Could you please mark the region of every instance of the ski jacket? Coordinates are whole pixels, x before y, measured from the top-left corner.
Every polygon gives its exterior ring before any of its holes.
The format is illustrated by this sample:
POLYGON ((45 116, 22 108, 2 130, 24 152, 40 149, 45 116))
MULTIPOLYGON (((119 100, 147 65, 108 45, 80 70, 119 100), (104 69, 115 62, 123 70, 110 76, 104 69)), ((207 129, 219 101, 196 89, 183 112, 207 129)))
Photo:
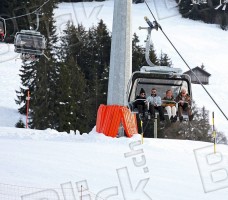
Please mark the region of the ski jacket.
POLYGON ((187 94, 184 96, 183 97, 181 93, 176 97, 176 101, 178 104, 179 101, 183 101, 187 102, 190 107, 191 105, 192 102, 191 101, 191 96, 190 98, 189 94, 187 94))
POLYGON ((174 102, 175 100, 173 96, 171 98, 167 97, 164 97, 163 100, 165 100, 162 104, 163 107, 169 106, 172 107, 172 106, 176 106, 176 103, 174 102))
POLYGON ((156 95, 157 96, 151 96, 147 97, 147 101, 151 104, 155 106, 161 106, 162 104, 161 97, 156 95))
POLYGON ((134 106, 137 107, 135 106, 140 105, 144 106, 145 105, 146 97, 136 96, 136 98, 135 100, 137 100, 137 101, 134 102, 134 106), (137 99, 141 99, 139 100, 138 101, 137 99))

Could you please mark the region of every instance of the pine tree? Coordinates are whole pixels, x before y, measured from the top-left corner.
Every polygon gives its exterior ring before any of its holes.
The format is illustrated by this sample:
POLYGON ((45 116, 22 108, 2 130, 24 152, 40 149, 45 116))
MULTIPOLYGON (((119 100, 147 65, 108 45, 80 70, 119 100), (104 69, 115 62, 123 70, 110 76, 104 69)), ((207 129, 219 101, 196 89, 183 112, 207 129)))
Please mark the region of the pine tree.
POLYGON ((97 26, 94 30, 95 34, 95 38, 94 43, 95 41, 95 47, 96 51, 94 52, 95 54, 95 58, 94 62, 96 63, 95 74, 95 75, 94 79, 97 84, 98 88, 96 88, 97 101, 96 110, 97 110, 100 104, 106 104, 107 97, 108 83, 109 64, 110 62, 111 41, 111 37, 108 31, 106 26, 103 21, 101 19, 97 26))
POLYGON ((225 133, 216 131, 216 143, 219 144, 228 144, 228 138, 223 134, 225 133))
MULTIPOLYGON (((188 18, 195 20, 201 20, 207 23, 215 23, 220 25, 220 26, 223 30, 227 30, 228 24, 228 14, 226 10, 222 10, 224 3, 220 8, 216 9, 215 8, 219 5, 220 1, 216 0, 207 0, 207 3, 205 4, 193 4, 191 0, 182 0, 179 4, 179 11, 183 17, 188 18)), ((176 0, 177 2, 179 1, 177 0, 176 0)))
POLYGON ((58 95, 55 112, 56 112, 56 126, 55 128, 59 131, 65 131, 70 132, 70 130, 77 130, 84 131, 88 130, 87 127, 86 118, 88 115, 86 108, 87 105, 85 97, 85 92, 86 84, 84 77, 79 68, 76 64, 72 58, 67 58, 64 63, 59 63, 60 67, 60 72, 57 84, 58 84, 58 90, 57 88, 58 95))
POLYGON ((20 120, 15 124, 15 127, 20 128, 25 128, 25 125, 22 119, 18 119, 20 120))
MULTIPOLYGON (((69 85, 67 80, 64 87, 68 88, 65 94, 70 93, 66 96, 74 96, 74 101, 71 101, 71 98, 67 100, 68 103, 62 103, 61 105, 63 112, 61 113, 69 113, 68 110, 67 104, 71 105, 70 108, 74 114, 75 126, 71 126, 71 128, 80 128, 87 131, 91 130, 95 123, 97 110, 100 104, 105 103, 107 98, 108 74, 108 70, 110 55, 111 38, 105 24, 101 20, 97 27, 91 27, 87 33, 82 25, 75 27, 69 23, 65 32, 65 35, 62 39, 62 52, 60 57, 62 69, 59 76, 70 77, 69 72, 72 70, 76 70, 72 76, 71 74, 71 80, 74 80, 74 86, 66 86, 69 85), (82 85, 78 89, 78 85, 82 85), (73 103, 77 101, 77 105, 73 103), (72 66, 76 66, 73 69, 72 66)), ((67 119, 65 123, 63 119, 59 123, 64 125, 69 130, 70 126, 68 122, 72 125, 73 123, 70 119, 70 117, 66 117, 67 119)), ((60 102, 65 102, 66 98, 65 99, 60 102)))
POLYGON ((77 63, 77 54, 82 51, 82 48, 77 48, 83 46, 81 42, 78 37, 77 29, 72 25, 69 22, 65 31, 65 35, 61 39, 61 48, 58 53, 60 62, 58 64, 60 69, 57 83, 58 87, 57 92, 59 95, 57 104, 56 108, 57 118, 57 130, 62 131, 67 131, 74 130, 87 131, 88 129, 87 121, 88 115, 88 103, 86 93, 86 81, 83 73, 81 69, 77 63))
POLYGON ((166 66, 171 67, 172 65, 172 61, 171 60, 166 53, 161 52, 159 61, 159 65, 162 66, 166 66))
POLYGON ((194 114, 195 118, 191 123, 191 128, 189 131, 188 138, 195 139, 195 140, 211 142, 212 140, 211 136, 209 133, 211 127, 209 123, 209 113, 204 107, 201 109, 195 108, 194 114))
MULTIPOLYGON (((188 17, 188 16, 190 13, 192 9, 192 5, 191 7, 192 1, 190 0, 181 0, 179 6, 179 10, 180 14, 184 17, 188 17)), ((177 2, 179 1, 177 0, 176 0, 177 2)))
POLYGON ((90 126, 94 126, 96 118, 93 116, 96 116, 97 110, 100 104, 106 104, 107 99, 108 79, 109 66, 110 58, 111 42, 111 38, 107 29, 106 25, 101 20, 96 27, 89 28, 88 35, 87 50, 92 54, 87 58, 88 62, 86 67, 90 67, 89 72, 87 75, 88 80, 87 81, 89 87, 88 92, 88 100, 90 107, 89 109, 91 113, 89 121, 90 126))
POLYGON ((145 60, 145 56, 143 50, 143 49, 139 44, 140 41, 138 36, 137 36, 135 32, 133 35, 132 44, 132 72, 137 71, 139 71, 142 66, 143 61, 145 60))

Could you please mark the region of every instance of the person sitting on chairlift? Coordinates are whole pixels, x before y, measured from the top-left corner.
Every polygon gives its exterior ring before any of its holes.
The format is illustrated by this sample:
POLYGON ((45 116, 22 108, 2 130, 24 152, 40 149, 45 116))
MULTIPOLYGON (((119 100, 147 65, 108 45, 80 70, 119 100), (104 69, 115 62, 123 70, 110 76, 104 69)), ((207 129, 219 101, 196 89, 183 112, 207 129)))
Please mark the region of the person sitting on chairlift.
POLYGON ((170 89, 166 91, 166 96, 162 99, 164 100, 162 106, 165 107, 166 110, 169 118, 171 122, 175 122, 177 121, 176 108, 176 103, 171 90, 170 89))
POLYGON ((144 89, 142 88, 141 87, 140 94, 136 96, 135 101, 133 104, 134 108, 137 108, 139 113, 139 117, 145 117, 145 112, 147 107, 146 102, 146 94, 144 89))
POLYGON ((147 97, 147 101, 149 104, 149 110, 151 114, 151 118, 155 118, 155 110, 158 110, 160 119, 160 121, 164 122, 163 121, 165 120, 163 107, 161 106, 162 104, 161 97, 157 95, 157 90, 154 88, 152 88, 151 92, 151 96, 147 97))
POLYGON ((2 41, 4 41, 4 35, 5 37, 4 32, 0 27, 0 41, 4 42, 2 41))
POLYGON ((178 102, 178 114, 180 122, 184 121, 183 120, 183 111, 186 111, 188 113, 189 121, 192 121, 193 117, 192 111, 191 108, 191 98, 188 93, 187 95, 187 90, 184 88, 182 88, 180 93, 176 98, 176 102, 178 102))

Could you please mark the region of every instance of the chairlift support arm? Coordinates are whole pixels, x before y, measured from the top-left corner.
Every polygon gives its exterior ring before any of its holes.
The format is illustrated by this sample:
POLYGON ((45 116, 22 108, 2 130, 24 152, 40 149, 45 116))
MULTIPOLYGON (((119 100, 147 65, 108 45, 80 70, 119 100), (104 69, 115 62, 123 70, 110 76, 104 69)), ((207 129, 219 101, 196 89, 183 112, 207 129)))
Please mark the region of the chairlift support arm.
POLYGON ((40 16, 39 10, 35 12, 36 16, 36 20, 37 22, 35 31, 38 31, 39 27, 39 14, 40 16))
POLYGON ((156 66, 150 59, 150 53, 149 55, 150 49, 150 47, 151 43, 150 45, 151 37, 151 31, 154 29, 159 30, 157 29, 161 26, 155 21, 153 23, 146 17, 144 17, 145 20, 149 26, 150 27, 141 27, 140 25, 139 30, 144 29, 145 29, 149 32, 148 33, 146 41, 146 45, 145 58, 149 66, 153 67, 157 67, 156 66))

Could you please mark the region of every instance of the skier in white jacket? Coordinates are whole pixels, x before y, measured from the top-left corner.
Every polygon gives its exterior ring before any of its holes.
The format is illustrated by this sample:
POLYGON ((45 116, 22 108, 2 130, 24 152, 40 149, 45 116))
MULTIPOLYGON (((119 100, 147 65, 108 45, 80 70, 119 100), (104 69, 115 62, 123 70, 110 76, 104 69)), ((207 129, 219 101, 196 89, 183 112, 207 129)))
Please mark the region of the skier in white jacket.
POLYGON ((152 88, 151 92, 151 96, 149 96, 147 97, 147 101, 149 104, 149 110, 153 119, 155 116, 155 110, 158 110, 160 119, 160 121, 164 121, 165 120, 163 107, 161 106, 162 104, 161 97, 157 95, 157 90, 154 88, 152 88))

